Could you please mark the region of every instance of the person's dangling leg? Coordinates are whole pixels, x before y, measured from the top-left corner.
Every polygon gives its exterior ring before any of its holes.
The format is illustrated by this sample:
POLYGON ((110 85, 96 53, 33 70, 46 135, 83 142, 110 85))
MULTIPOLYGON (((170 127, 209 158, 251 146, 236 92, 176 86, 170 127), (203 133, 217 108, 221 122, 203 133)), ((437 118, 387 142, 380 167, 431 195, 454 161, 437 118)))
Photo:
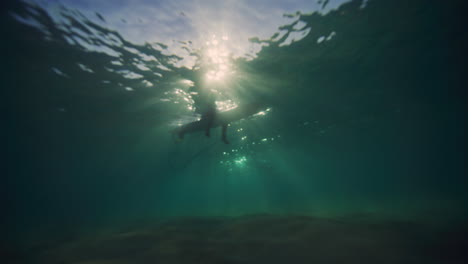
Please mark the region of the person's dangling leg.
POLYGON ((210 137, 210 128, 212 127, 214 120, 216 112, 216 110, 215 109, 211 109, 205 113, 202 117, 202 119, 205 119, 207 123, 205 131, 205 135, 208 137, 210 137))
POLYGON ((228 124, 223 124, 222 127, 222 139, 221 137, 222 141, 226 144, 229 144, 229 141, 227 139, 227 128, 228 124))

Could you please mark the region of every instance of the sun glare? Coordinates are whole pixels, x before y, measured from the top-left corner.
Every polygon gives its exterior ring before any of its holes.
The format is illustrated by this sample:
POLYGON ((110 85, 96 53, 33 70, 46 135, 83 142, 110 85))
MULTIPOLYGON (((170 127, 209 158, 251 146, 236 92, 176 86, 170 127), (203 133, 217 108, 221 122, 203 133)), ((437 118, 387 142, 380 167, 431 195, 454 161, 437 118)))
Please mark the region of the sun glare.
POLYGON ((217 101, 215 102, 217 107, 218 111, 222 112, 234 109, 239 106, 236 103, 231 100, 227 100, 223 101, 217 101))
POLYGON ((209 81, 225 81, 232 72, 230 62, 230 53, 227 47, 226 42, 228 41, 228 37, 226 36, 219 38, 214 35, 210 38, 212 39, 206 42, 206 49, 204 55, 205 64, 209 70, 207 72, 205 77, 209 81))

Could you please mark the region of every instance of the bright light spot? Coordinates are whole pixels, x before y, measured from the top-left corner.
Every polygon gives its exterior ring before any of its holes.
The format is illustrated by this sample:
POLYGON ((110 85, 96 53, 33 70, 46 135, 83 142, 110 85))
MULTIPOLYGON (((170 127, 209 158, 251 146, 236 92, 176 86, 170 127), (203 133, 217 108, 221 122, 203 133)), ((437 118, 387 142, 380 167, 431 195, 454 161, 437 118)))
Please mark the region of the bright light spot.
POLYGON ((55 73, 58 75, 69 78, 69 76, 58 69, 59 68, 52 67, 52 69, 54 72, 55 73))
POLYGON ((243 140, 247 139, 247 136, 244 136, 240 139, 243 140))
POLYGON ((116 71, 120 74, 125 78, 128 79, 139 79, 144 77, 143 75, 135 73, 136 72, 132 72, 128 70, 119 70, 121 71, 116 71))
POLYGON ((260 141, 265 142, 269 139, 265 138, 260 141))
POLYGON ((80 63, 77 63, 81 70, 91 73, 94 73, 94 71, 85 65, 80 63))
POLYGON ((317 43, 319 44, 325 40, 325 36, 322 36, 317 39, 317 43))
POLYGON ((270 112, 271 110, 271 108, 266 109, 265 111, 261 111, 253 115, 254 116, 264 116, 268 113, 266 112, 270 112))
POLYGON ((180 81, 182 82, 181 83, 185 84, 186 85, 191 87, 194 86, 194 82, 190 80, 184 79, 180 81))
POLYGON ((130 87, 125 87, 125 90, 130 91, 134 91, 134 89, 130 87))
POLYGON ((337 33, 333 31, 327 36, 322 36, 317 39, 317 44, 319 44, 323 42, 324 41, 330 41, 336 34, 337 33))
POLYGON ((206 66, 209 70, 207 71, 206 76, 207 80, 212 81, 218 81, 225 80, 231 73, 230 68, 230 53, 225 43, 228 39, 227 36, 223 36, 221 39, 217 39, 215 35, 213 35, 212 40, 206 42, 207 48, 204 54, 204 61, 206 66))
POLYGON ((123 63, 119 61, 115 60, 110 62, 112 63, 110 64, 121 66, 123 66, 123 63))
POLYGON ((360 9, 363 9, 367 6, 368 0, 364 0, 361 4, 360 9))
POLYGON ((254 116, 265 116, 266 114, 266 112, 264 111, 260 111, 262 112, 259 112, 253 115, 254 116))
POLYGON ((151 81, 143 80, 142 82, 146 87, 150 87, 154 86, 153 83, 149 82, 151 81))
POLYGON ((134 65, 139 69, 143 71, 149 71, 152 70, 145 65, 146 64, 140 63, 133 63, 133 65, 134 65))
POLYGON ((245 156, 241 156, 241 157, 235 159, 234 161, 235 165, 237 165, 239 167, 244 167, 246 162, 247 162, 247 158, 245 156))
POLYGON ((231 100, 227 100, 223 101, 217 101, 215 102, 218 110, 220 112, 222 112, 234 109, 238 107, 238 105, 231 100))
POLYGON ((226 75, 226 73, 225 72, 221 70, 216 71, 214 70, 210 70, 206 75, 206 76, 208 79, 209 80, 219 81, 223 79, 226 75))
POLYGON ((164 93, 165 97, 160 99, 161 101, 170 102, 177 104, 182 103, 186 106, 188 110, 192 111, 194 102, 192 98, 189 93, 188 93, 182 89, 177 88, 172 91, 169 91, 164 93))
POLYGON ((333 31, 334 32, 329 33, 331 34, 325 39, 328 41, 330 41, 336 34, 337 33, 333 31))

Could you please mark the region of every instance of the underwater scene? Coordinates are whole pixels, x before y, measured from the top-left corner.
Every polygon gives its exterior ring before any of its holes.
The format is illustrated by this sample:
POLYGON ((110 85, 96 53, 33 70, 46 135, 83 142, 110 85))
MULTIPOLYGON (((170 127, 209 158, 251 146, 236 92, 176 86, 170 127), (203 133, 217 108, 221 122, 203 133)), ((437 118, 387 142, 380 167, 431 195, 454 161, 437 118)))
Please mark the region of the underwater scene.
POLYGON ((94 264, 193 263, 467 263, 468 211, 465 94, 465 52, 468 42, 464 21, 465 1, 403 0, 124 0, 107 1, 79 0, 15 0, 2 3, 1 50, 2 168, 0 189, 2 205, 0 252, 0 263, 94 264))

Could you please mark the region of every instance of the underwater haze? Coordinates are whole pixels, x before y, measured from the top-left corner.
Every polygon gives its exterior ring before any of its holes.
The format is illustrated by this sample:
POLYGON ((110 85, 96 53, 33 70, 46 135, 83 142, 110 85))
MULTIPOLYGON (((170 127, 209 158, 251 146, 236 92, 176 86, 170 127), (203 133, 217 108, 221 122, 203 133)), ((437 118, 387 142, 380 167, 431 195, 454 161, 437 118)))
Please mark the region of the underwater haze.
POLYGON ((292 0, 288 1, 142 0, 97 1, 85 0, 9 0, 1 10, 1 74, 3 158, 1 193, 3 202, 1 252, 4 263, 286 263, 466 263, 467 210, 466 129, 464 73, 467 67, 463 55, 468 43, 463 21, 464 1, 402 0, 292 0))

